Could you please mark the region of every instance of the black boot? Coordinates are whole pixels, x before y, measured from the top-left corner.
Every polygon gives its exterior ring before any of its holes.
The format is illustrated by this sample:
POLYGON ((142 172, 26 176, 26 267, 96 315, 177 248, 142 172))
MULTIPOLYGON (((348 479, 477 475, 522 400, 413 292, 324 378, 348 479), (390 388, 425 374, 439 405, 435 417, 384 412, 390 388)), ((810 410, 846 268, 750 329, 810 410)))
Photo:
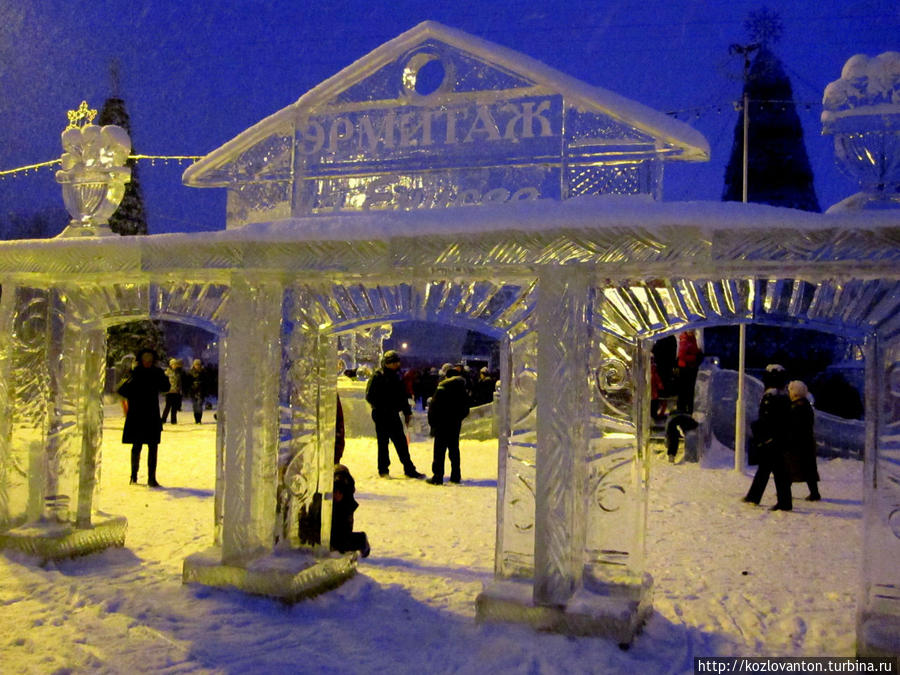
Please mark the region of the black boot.
POLYGON ((156 479, 157 453, 158 447, 154 444, 148 444, 148 487, 161 487, 156 479))

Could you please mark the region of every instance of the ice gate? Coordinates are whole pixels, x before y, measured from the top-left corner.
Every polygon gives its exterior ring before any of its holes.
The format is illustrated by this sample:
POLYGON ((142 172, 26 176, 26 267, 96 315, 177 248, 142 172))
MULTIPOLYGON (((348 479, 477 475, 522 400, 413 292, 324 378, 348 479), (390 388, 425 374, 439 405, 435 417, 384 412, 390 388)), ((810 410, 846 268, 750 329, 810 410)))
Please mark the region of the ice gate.
POLYGON ((354 573, 355 558, 328 554, 338 335, 400 319, 432 320, 476 328, 502 339, 502 358, 495 582, 476 599, 479 618, 524 621, 538 627, 631 640, 651 607, 651 580, 644 570, 644 536, 649 474, 649 341, 665 333, 726 322, 798 325, 853 335, 866 347, 865 544, 858 628, 860 653, 894 650, 900 633, 900 293, 900 221, 896 211, 809 214, 755 205, 659 203, 663 160, 706 158, 706 141, 685 125, 600 89, 589 87, 513 52, 429 22, 392 40, 186 170, 186 184, 228 188, 227 230, 215 234, 76 238, 0 244, 0 544, 47 556, 78 553, 124 543, 125 520, 101 513, 97 502, 106 327, 147 316, 196 324, 221 337, 214 549, 187 558, 184 579, 292 598, 319 591, 354 573), (320 548, 304 548, 297 539, 297 516, 317 492, 325 494, 320 548), (63 513, 57 495, 68 497, 70 515, 63 513))

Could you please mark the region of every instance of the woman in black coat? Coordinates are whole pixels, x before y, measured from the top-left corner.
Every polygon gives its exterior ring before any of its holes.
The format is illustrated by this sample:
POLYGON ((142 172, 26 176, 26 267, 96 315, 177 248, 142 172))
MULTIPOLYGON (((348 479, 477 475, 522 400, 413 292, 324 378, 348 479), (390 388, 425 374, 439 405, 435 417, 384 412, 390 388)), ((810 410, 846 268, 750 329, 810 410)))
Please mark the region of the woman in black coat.
POLYGON ((169 390, 169 380, 161 369, 155 366, 156 355, 152 350, 144 349, 139 352, 137 365, 117 390, 127 401, 127 409, 123 432, 122 443, 132 444, 131 457, 131 471, 130 484, 136 484, 142 444, 148 444, 148 487, 160 487, 156 479, 157 451, 161 436, 162 425, 159 406, 159 394, 169 390))
POLYGON ((821 499, 817 484, 820 479, 817 470, 816 455, 816 444, 814 434, 814 412, 808 397, 808 388, 802 381, 796 380, 788 383, 788 392, 791 402, 790 406, 788 432, 789 443, 788 448, 788 462, 791 473, 792 482, 806 482, 810 492, 807 501, 817 501, 821 499))

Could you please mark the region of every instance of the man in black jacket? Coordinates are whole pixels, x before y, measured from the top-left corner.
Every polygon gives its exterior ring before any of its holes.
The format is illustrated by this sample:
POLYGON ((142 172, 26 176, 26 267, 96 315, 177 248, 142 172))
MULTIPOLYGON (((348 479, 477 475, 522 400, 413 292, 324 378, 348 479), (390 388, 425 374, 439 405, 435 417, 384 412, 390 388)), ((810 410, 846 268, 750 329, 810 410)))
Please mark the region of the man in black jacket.
POLYGON ((396 351, 389 350, 382 356, 382 367, 377 369, 368 383, 366 391, 366 400, 372 408, 372 418, 375 424, 378 449, 378 470, 381 477, 389 477, 389 441, 393 443, 398 456, 403 465, 405 476, 416 478, 424 478, 424 474, 418 472, 410 457, 407 439, 398 413, 403 413, 405 422, 408 426, 411 415, 411 409, 405 385, 399 374, 400 358, 396 351))
POLYGON ((788 379, 786 370, 780 364, 769 364, 763 376, 763 382, 766 388, 760 403, 758 419, 751 424, 753 441, 757 448, 758 466, 752 483, 743 501, 759 505, 771 475, 774 479, 777 500, 772 510, 792 511, 791 475, 786 462, 791 402, 786 390, 788 379))
POLYGON ((427 481, 433 485, 441 485, 443 481, 445 451, 449 456, 451 468, 450 481, 457 484, 461 481, 459 439, 462 420, 469 414, 470 401, 465 382, 458 368, 452 366, 447 370, 445 379, 439 383, 428 408, 428 420, 434 437, 432 470, 433 476, 427 481))

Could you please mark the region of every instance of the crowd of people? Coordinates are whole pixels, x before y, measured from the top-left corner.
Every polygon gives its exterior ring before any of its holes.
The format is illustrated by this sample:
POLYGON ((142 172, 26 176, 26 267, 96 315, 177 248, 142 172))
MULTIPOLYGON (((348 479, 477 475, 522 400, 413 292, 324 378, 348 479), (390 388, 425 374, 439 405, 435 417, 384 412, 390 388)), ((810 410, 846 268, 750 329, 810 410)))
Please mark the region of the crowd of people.
MULTIPOLYGON (((406 477, 425 478, 412 461, 404 424, 408 425, 412 415, 411 399, 428 411, 428 420, 434 437, 432 475, 427 482, 433 485, 443 485, 446 458, 450 463, 449 481, 461 483, 459 439, 462 422, 472 406, 493 400, 496 379, 484 368, 474 377, 466 379, 467 369, 460 365, 446 364, 440 369, 411 370, 400 374, 401 359, 396 351, 386 351, 380 365, 369 378, 366 391, 377 438, 379 476, 389 478, 389 448, 392 443, 406 477)), ((157 365, 157 355, 152 349, 143 349, 138 353, 133 367, 116 389, 122 397, 125 414, 122 442, 131 445, 131 485, 137 484, 143 445, 147 446, 147 486, 161 488, 156 475, 159 444, 165 423, 176 424, 185 396, 190 397, 195 424, 201 423, 206 400, 212 393, 209 372, 198 358, 187 371, 181 359, 171 358, 165 371, 157 365), (164 409, 160 414, 160 395, 164 396, 164 409)), ((353 532, 354 513, 358 506, 355 496, 355 481, 348 468, 341 463, 344 446, 344 430, 342 408, 338 397, 335 435, 334 480, 332 495, 332 517, 331 548, 338 551, 356 550, 366 557, 370 549, 365 532, 353 532)), ((300 541, 316 543, 315 515, 304 509, 300 525, 300 541)))
MULTIPOLYGON (((368 379, 365 398, 371 409, 377 444, 377 467, 380 478, 390 477, 391 444, 407 478, 424 479, 410 456, 407 430, 416 404, 426 411, 433 441, 430 485, 440 486, 444 481, 447 458, 450 465, 449 482, 460 483, 462 474, 459 441, 462 424, 473 406, 493 401, 497 380, 483 367, 474 378, 466 367, 448 363, 439 368, 401 370, 401 357, 392 349, 383 354, 380 365, 368 379)), ((751 454, 759 465, 744 501, 759 505, 770 478, 774 478, 777 501, 772 510, 792 511, 791 483, 807 482, 810 501, 820 500, 813 429, 814 415, 806 385, 798 380, 790 381, 783 366, 771 363, 764 374, 765 392, 760 403, 758 418, 752 425, 751 454)), ((131 445, 131 484, 137 483, 142 445, 147 445, 148 487, 160 487, 156 476, 157 458, 162 429, 169 417, 174 425, 184 397, 190 396, 195 423, 201 423, 205 401, 211 393, 208 371, 197 358, 186 372, 181 359, 171 358, 165 371, 156 366, 157 356, 150 348, 139 351, 135 365, 118 388, 126 411, 122 442, 131 445), (164 393, 165 407, 160 416, 159 395, 164 393)), ((652 417, 666 417, 667 454, 673 462, 680 436, 699 426, 693 416, 693 391, 703 354, 692 331, 679 334, 673 360, 665 361, 668 349, 655 351, 651 361, 652 417), (667 415, 662 393, 675 391, 676 409, 667 415)), ((353 532, 354 514, 359 505, 355 498, 355 480, 341 460, 344 448, 343 410, 338 397, 334 452, 334 479, 332 497, 331 549, 342 552, 357 551, 365 558, 371 549, 365 532, 353 532)), ((319 529, 312 514, 304 508, 299 526, 301 542, 317 543, 319 529)))
MULTIPOLYGON (((370 408, 376 436, 378 475, 383 478, 390 478, 390 448, 392 444, 405 476, 415 479, 425 479, 425 474, 418 471, 410 455, 407 431, 413 412, 411 401, 426 410, 433 439, 432 475, 426 482, 432 485, 442 485, 445 473, 445 462, 449 458, 450 468, 449 482, 461 483, 459 438, 463 419, 468 416, 470 408, 478 400, 476 391, 487 398, 485 382, 490 381, 490 400, 493 400, 495 381, 484 368, 470 385, 463 366, 448 363, 437 369, 411 369, 401 373, 401 357, 396 351, 388 350, 382 355, 380 367, 368 374, 365 398, 370 408)), ((337 396, 334 453, 334 470, 330 540, 331 549, 339 552, 358 551, 362 557, 368 556, 371 549, 366 533, 354 531, 354 515, 359 505, 355 498, 355 480, 347 466, 341 463, 345 445, 342 404, 337 396)), ((321 495, 310 506, 301 508, 299 524, 300 542, 314 545, 319 543, 321 500, 321 495)), ((354 377, 359 371, 345 371, 345 376, 354 377)))

